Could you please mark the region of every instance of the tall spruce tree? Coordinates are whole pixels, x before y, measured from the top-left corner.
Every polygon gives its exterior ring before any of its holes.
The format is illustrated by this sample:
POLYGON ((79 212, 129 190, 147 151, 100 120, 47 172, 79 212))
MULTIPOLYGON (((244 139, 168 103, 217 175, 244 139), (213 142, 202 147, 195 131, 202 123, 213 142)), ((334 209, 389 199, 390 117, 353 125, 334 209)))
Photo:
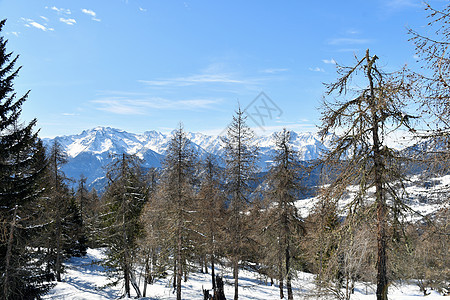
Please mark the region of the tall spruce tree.
POLYGON ((87 178, 81 175, 78 183, 78 187, 75 194, 75 204, 78 208, 79 212, 79 218, 76 222, 80 224, 80 237, 85 245, 90 244, 88 235, 92 235, 92 231, 89 229, 90 225, 90 221, 92 221, 92 215, 96 212, 92 201, 93 200, 87 188, 86 183, 87 178))
POLYGON ((103 220, 103 244, 107 246, 106 256, 104 264, 108 269, 111 276, 117 279, 111 284, 117 284, 123 279, 125 291, 124 297, 131 297, 131 285, 134 289, 137 297, 141 297, 141 293, 135 277, 134 266, 137 249, 137 241, 142 233, 142 226, 139 220, 140 213, 146 201, 146 196, 140 161, 136 156, 122 154, 116 158, 108 168, 107 177, 109 181, 108 186, 103 196, 105 206, 105 210, 102 216, 103 220))
POLYGON ((199 230, 202 234, 200 237, 200 247, 202 251, 203 260, 205 260, 205 268, 207 268, 206 260, 209 259, 211 266, 211 281, 214 294, 217 294, 216 288, 215 267, 223 236, 223 231, 225 203, 225 198, 222 191, 222 181, 221 170, 215 159, 212 155, 208 155, 202 163, 202 171, 200 175, 201 181, 200 187, 197 199, 198 224, 199 230))
MULTIPOLYGON (((39 197, 39 180, 45 165, 43 161, 43 148, 34 129, 36 119, 27 124, 20 124, 21 107, 28 97, 28 92, 18 99, 13 88, 13 81, 18 75, 20 68, 14 68, 19 56, 14 56, 6 50, 7 41, 0 35, 0 233, 0 286, 2 299, 33 299, 40 298, 50 287, 45 281, 45 275, 40 267, 41 259, 31 245, 31 241, 38 232, 34 216, 36 207, 32 207, 39 197)), ((0 23, 0 32, 7 21, 3 19, 0 23)))
POLYGON ((147 285, 152 283, 160 277, 165 277, 166 270, 165 266, 168 265, 167 258, 163 257, 161 249, 163 245, 159 243, 162 239, 159 234, 164 235, 164 231, 161 231, 162 216, 153 210, 159 178, 159 171, 155 168, 150 168, 146 175, 146 183, 148 200, 144 206, 140 216, 140 218, 143 228, 144 233, 138 241, 138 246, 141 250, 139 252, 138 257, 144 268, 144 284, 142 296, 146 298, 147 289, 147 285))
POLYGON ((197 239, 198 232, 194 230, 194 222, 197 212, 194 205, 195 201, 196 168, 197 156, 181 125, 174 132, 169 144, 166 156, 163 162, 163 168, 159 184, 155 194, 152 210, 157 211, 158 215, 161 220, 157 225, 164 234, 158 234, 163 250, 167 252, 173 258, 174 278, 174 286, 176 290, 176 296, 177 300, 182 300, 181 288, 183 274, 186 276, 188 272, 188 263, 192 258, 194 243, 193 241, 197 239))
POLYGON ((47 187, 46 192, 47 199, 46 203, 47 215, 50 225, 47 229, 47 236, 48 242, 47 246, 48 256, 48 265, 55 271, 56 279, 60 283, 63 271, 63 267, 62 263, 64 259, 64 245, 66 241, 65 228, 64 220, 67 215, 68 207, 71 197, 67 183, 66 185, 67 178, 61 168, 67 161, 67 156, 60 143, 55 140, 50 149, 48 157, 47 187))
POLYGON ((376 294, 378 300, 386 300, 389 281, 387 266, 388 233, 389 217, 395 224, 398 216, 397 208, 405 207, 403 199, 394 184, 402 182, 404 174, 399 167, 400 163, 404 158, 394 149, 390 148, 387 141, 391 134, 400 128, 409 129, 411 117, 405 110, 407 103, 412 97, 411 93, 412 88, 403 72, 388 74, 383 73, 376 65, 377 56, 371 56, 368 49, 365 56, 352 67, 338 69, 341 76, 336 83, 328 85, 327 95, 335 95, 335 101, 330 103, 325 100, 322 112, 322 125, 319 133, 324 140, 330 133, 337 136, 323 160, 325 166, 324 170, 332 175, 333 181, 322 190, 322 197, 338 201, 346 195, 347 189, 350 185, 356 185, 358 189, 357 195, 349 206, 349 213, 364 208, 369 197, 369 189, 374 187, 374 210, 376 219, 377 251, 377 265, 376 294), (365 80, 366 87, 354 90, 349 87, 350 80, 365 80), (387 200, 392 204, 388 206, 387 200), (364 76, 358 77, 359 73, 364 76))
POLYGON ((222 139, 224 146, 224 157, 226 164, 226 191, 229 199, 229 218, 227 221, 227 237, 233 269, 234 285, 234 299, 238 300, 239 266, 239 262, 243 255, 246 239, 249 235, 245 211, 248 209, 248 205, 250 201, 249 196, 251 189, 250 185, 255 176, 256 170, 256 161, 258 153, 258 147, 252 144, 254 137, 254 133, 246 123, 246 117, 243 111, 239 107, 234 116, 232 122, 228 127, 226 135, 222 139))
POLYGON ((272 159, 273 163, 269 170, 267 177, 267 182, 268 186, 265 195, 265 209, 260 220, 262 223, 262 240, 264 252, 264 260, 266 264, 274 268, 279 281, 280 299, 284 299, 283 283, 286 279, 286 286, 289 300, 293 300, 293 295, 291 283, 293 272, 292 266, 294 258, 299 253, 298 241, 303 231, 303 223, 298 214, 295 202, 298 198, 302 189, 301 185, 299 155, 292 147, 290 132, 285 129, 283 131, 275 134, 275 145, 276 153, 272 159))

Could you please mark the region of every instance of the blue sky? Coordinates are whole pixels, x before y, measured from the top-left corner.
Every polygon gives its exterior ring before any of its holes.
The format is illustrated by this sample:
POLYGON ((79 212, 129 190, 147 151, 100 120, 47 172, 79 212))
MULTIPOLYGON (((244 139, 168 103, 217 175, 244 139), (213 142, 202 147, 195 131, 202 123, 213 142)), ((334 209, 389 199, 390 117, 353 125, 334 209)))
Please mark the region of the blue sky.
MULTIPOLYGON (((285 127, 298 131, 315 131, 320 121, 319 105, 324 91, 323 83, 336 80, 335 62, 346 65, 353 63, 355 54, 361 56, 368 47, 380 58, 379 63, 388 71, 397 70, 406 64, 415 69, 414 47, 408 40, 407 27, 425 31, 427 20, 422 2, 413 0, 323 1, 225 1, 75 0, 56 1, 36 0, 0 0, 0 17, 9 19, 2 33, 8 40, 8 50, 20 55, 19 63, 23 67, 15 83, 15 88, 19 95, 30 89, 30 96, 23 108, 23 121, 37 117, 41 137, 74 134, 96 126, 109 126, 137 133, 149 130, 170 131, 181 121, 187 131, 218 134, 226 127, 239 103, 243 107, 258 108, 264 119, 249 119, 249 125, 259 129, 257 133, 267 133, 285 127), (263 91, 268 98, 265 106, 260 98, 252 102, 263 91)), ((447 1, 430 1, 434 7, 442 7, 447 1)))

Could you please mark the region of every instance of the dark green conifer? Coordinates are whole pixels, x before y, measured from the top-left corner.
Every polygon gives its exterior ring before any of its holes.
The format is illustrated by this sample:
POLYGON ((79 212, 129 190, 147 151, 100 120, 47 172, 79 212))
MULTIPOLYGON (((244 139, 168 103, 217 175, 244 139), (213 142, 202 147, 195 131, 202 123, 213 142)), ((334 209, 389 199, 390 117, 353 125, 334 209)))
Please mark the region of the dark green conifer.
MULTIPOLYGON (((17 77, 20 67, 14 67, 19 57, 7 52, 6 47, 7 41, 0 35, 0 233, 0 286, 2 299, 33 299, 40 298, 50 287, 45 281, 45 275, 40 268, 40 258, 37 251, 29 245, 39 229, 35 213, 32 208, 39 196, 39 179, 43 168, 42 157, 43 148, 34 129, 36 123, 35 119, 27 124, 21 124, 19 119, 22 105, 27 99, 29 92, 18 98, 13 88, 13 81, 17 77)), ((0 23, 0 32, 7 21, 3 19, 0 23)))

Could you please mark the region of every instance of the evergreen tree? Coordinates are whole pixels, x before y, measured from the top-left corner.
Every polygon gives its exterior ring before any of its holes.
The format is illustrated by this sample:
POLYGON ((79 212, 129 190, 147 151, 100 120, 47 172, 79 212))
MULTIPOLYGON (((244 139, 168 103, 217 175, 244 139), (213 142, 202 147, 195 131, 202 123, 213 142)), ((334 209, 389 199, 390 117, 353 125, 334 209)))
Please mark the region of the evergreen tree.
POLYGON ((74 196, 69 198, 69 202, 67 208, 62 224, 64 235, 63 250, 66 256, 73 256, 80 257, 86 255, 87 251, 87 239, 85 233, 81 211, 81 210, 74 196))
POLYGON ((298 241, 303 231, 303 223, 298 214, 295 202, 298 198, 302 187, 300 183, 300 174, 299 155, 292 147, 290 140, 290 132, 285 129, 283 131, 276 134, 275 139, 276 153, 273 158, 273 163, 267 176, 267 181, 268 187, 265 193, 265 210, 260 220, 262 223, 262 240, 264 252, 264 260, 266 264, 274 268, 279 281, 280 295, 280 299, 284 299, 283 283, 285 278, 288 295, 288 299, 293 299, 293 295, 291 283, 293 272, 292 268, 293 260, 298 253, 298 241))
POLYGON ((148 201, 144 206, 140 218, 144 231, 144 233, 138 241, 139 248, 141 249, 138 256, 139 260, 144 267, 144 284, 142 296, 146 298, 147 288, 147 284, 153 284, 154 281, 161 277, 165 277, 168 263, 167 261, 167 257, 164 257, 162 249, 164 247, 158 243, 164 239, 160 236, 165 234, 161 231, 162 227, 162 216, 153 209, 156 203, 156 193, 160 174, 156 168, 150 168, 146 175, 146 184, 148 201))
POLYGON ((201 181, 200 187, 197 200, 198 224, 199 230, 202 234, 200 237, 200 247, 202 250, 202 257, 201 262, 205 261, 205 268, 207 272, 206 260, 209 258, 211 266, 211 275, 212 289, 216 295, 215 265, 219 255, 222 241, 224 235, 223 230, 225 202, 226 199, 223 194, 221 184, 221 170, 212 155, 208 155, 202 164, 201 181))
MULTIPOLYGON (((39 196, 39 181, 45 164, 42 145, 33 129, 36 123, 36 119, 27 124, 20 124, 21 107, 28 97, 28 92, 18 99, 13 89, 13 82, 21 68, 15 68, 18 57, 6 51, 7 40, 0 36, 0 233, 0 282, 2 299, 33 299, 40 298, 50 287, 45 281, 45 275, 40 267, 42 260, 37 251, 31 247, 31 241, 38 233, 38 224, 36 218, 35 204, 39 196)), ((0 32, 7 21, 3 20, 0 23, 0 32)))
POLYGON ((404 73, 384 74, 376 65, 377 56, 370 56, 368 49, 366 55, 352 67, 339 69, 341 76, 336 83, 328 85, 327 95, 337 94, 336 101, 331 103, 324 101, 324 107, 322 111, 322 126, 319 134, 324 140, 330 133, 337 136, 323 160, 325 166, 324 170, 332 175, 333 179, 329 185, 322 190, 322 197, 338 201, 346 195, 347 189, 350 185, 356 185, 358 189, 357 195, 349 206, 349 213, 365 208, 370 187, 375 189, 374 199, 376 224, 377 246, 377 289, 376 294, 378 300, 386 300, 389 280, 387 266, 388 221, 391 211, 394 223, 398 216, 396 208, 406 207, 395 184, 403 181, 403 173, 399 167, 400 163, 404 158, 386 144, 389 134, 400 128, 409 129, 409 123, 411 116, 405 112, 406 101, 410 100, 412 88, 404 73), (364 88, 353 90, 348 87, 350 81, 361 79, 356 75, 362 74, 368 85, 364 88), (393 203, 388 207, 387 200, 393 203), (388 212, 389 207, 395 208, 388 212), (345 99, 350 95, 352 99, 345 99))
POLYGON ((239 107, 232 121, 227 130, 226 136, 222 140, 225 147, 224 151, 226 166, 226 191, 229 199, 229 218, 227 221, 227 242, 231 250, 230 256, 232 261, 234 282, 234 299, 238 300, 239 261, 242 257, 246 238, 250 236, 248 230, 248 226, 245 213, 248 207, 249 201, 249 195, 251 191, 250 184, 253 180, 256 170, 256 161, 258 153, 258 147, 253 145, 254 133, 246 124, 246 117, 239 107))
POLYGON ((71 197, 69 189, 66 183, 67 178, 61 168, 67 161, 67 156, 59 143, 55 140, 50 149, 48 157, 48 165, 45 195, 46 196, 45 207, 46 211, 45 214, 48 221, 48 226, 46 226, 46 235, 47 240, 46 244, 47 250, 47 271, 53 269, 58 282, 60 282, 63 271, 63 267, 62 263, 65 257, 64 244, 71 242, 69 237, 66 235, 68 230, 65 223, 65 219, 68 215, 68 207, 71 197))
POLYGON ((102 216, 103 226, 103 244, 107 246, 106 257, 104 264, 108 269, 111 277, 116 277, 116 281, 111 284, 118 284, 120 280, 124 279, 125 297, 130 297, 130 287, 133 287, 138 297, 142 296, 134 274, 134 259, 138 250, 137 247, 137 241, 142 232, 142 227, 139 221, 139 217, 146 200, 140 162, 137 157, 123 154, 115 159, 108 169, 107 176, 109 183, 104 195, 103 196, 106 210, 102 216))
POLYGON ((160 181, 155 196, 155 200, 151 209, 156 212, 161 221, 157 225, 163 233, 156 235, 161 239, 159 243, 162 246, 163 250, 173 258, 174 278, 174 286, 176 289, 177 300, 181 300, 181 285, 183 274, 186 276, 189 271, 188 266, 188 262, 192 259, 192 255, 194 247, 194 242, 197 238, 198 232, 194 230, 194 226, 193 222, 196 218, 195 201, 196 167, 197 157, 181 125, 178 129, 174 131, 173 136, 169 144, 166 156, 163 162, 163 168, 160 181))
POLYGON ((80 238, 83 240, 82 244, 90 245, 91 247, 95 245, 94 241, 96 238, 95 234, 97 233, 96 226, 96 218, 99 212, 99 201, 95 191, 91 192, 88 191, 86 183, 87 178, 81 175, 78 182, 78 186, 77 190, 75 194, 75 203, 70 205, 77 205, 79 212, 79 216, 77 221, 80 225, 81 230, 80 234, 80 238))
POLYGON ((89 192, 87 188, 86 183, 87 178, 83 175, 81 175, 79 180, 78 183, 78 187, 76 193, 76 198, 79 206, 80 214, 80 215, 82 222, 87 218, 86 216, 88 211, 90 210, 90 205, 89 192))

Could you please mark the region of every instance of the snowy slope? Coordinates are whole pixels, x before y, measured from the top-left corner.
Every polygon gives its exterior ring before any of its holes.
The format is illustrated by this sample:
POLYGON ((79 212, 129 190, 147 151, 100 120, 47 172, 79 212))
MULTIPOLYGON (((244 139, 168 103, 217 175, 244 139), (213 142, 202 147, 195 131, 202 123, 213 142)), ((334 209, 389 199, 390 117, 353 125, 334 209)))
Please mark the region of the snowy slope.
MULTIPOLYGON (((60 299, 73 300, 90 299, 95 300, 118 299, 123 293, 121 285, 100 289, 109 282, 102 268, 92 263, 99 260, 102 256, 102 251, 98 249, 88 249, 87 256, 80 258, 73 258, 65 263, 67 273, 63 275, 63 282, 57 284, 44 299, 60 299)), ((239 293, 239 299, 245 300, 256 299, 266 300, 279 299, 279 290, 277 285, 272 286, 253 272, 240 270, 239 277, 240 286, 239 293)), ((445 300, 446 298, 433 291, 430 295, 423 297, 417 285, 404 283, 393 285, 389 289, 389 300, 418 300, 422 299, 433 300, 445 300)), ((187 282, 183 282, 182 291, 182 298, 187 300, 194 299, 202 299, 202 288, 211 289, 210 274, 192 273, 187 282)), ((315 296, 313 274, 299 272, 297 277, 293 282, 294 299, 302 299, 315 296)), ((162 279, 147 287, 147 297, 142 299, 150 300, 163 299, 177 299, 171 287, 170 274, 166 279, 162 279)), ((351 299, 375 300, 375 286, 358 283, 355 287, 355 293, 351 299)), ((215 273, 223 276, 225 281, 225 296, 229 299, 233 299, 234 291, 231 270, 227 269, 217 269, 215 273)), ((143 287, 141 279, 141 292, 143 287)))
MULTIPOLYGON (((142 134, 134 134, 121 130, 108 127, 97 127, 74 135, 57 137, 53 139, 44 139, 44 144, 49 148, 55 139, 61 144, 68 156, 70 162, 62 168, 67 176, 76 179, 82 174, 87 177, 88 184, 105 177, 105 167, 112 159, 111 154, 119 154, 123 153, 134 154, 144 160, 144 167, 160 167, 172 135, 154 131, 147 131, 142 134)), ((329 144, 331 138, 322 144, 318 136, 312 133, 298 133, 292 132, 292 141, 294 148, 299 151, 301 160, 308 160, 317 159, 329 144)), ((219 157, 223 154, 223 144, 220 136, 213 136, 200 133, 186 133, 188 137, 202 159, 209 153, 219 157)), ((255 138, 254 143, 260 147, 260 155, 258 165, 262 171, 266 169, 274 153, 275 139, 273 134, 268 136, 260 136, 255 138)))
MULTIPOLYGON (((416 221, 421 219, 425 216, 432 217, 435 212, 450 209, 450 203, 448 200, 448 195, 450 191, 450 175, 438 177, 428 177, 425 175, 411 175, 405 183, 405 194, 399 189, 398 195, 402 195, 404 202, 411 210, 404 214, 405 221, 416 221)), ((319 200, 316 196, 304 199, 298 200, 296 206, 301 216, 305 217, 309 215, 313 209, 315 205, 319 200)), ((345 216, 345 209, 355 197, 359 187, 357 186, 351 186, 347 188, 345 197, 339 203, 339 208, 345 216)), ((367 201, 371 202, 374 201, 375 187, 368 191, 367 201)), ((388 204, 392 204, 388 198, 388 204)))

